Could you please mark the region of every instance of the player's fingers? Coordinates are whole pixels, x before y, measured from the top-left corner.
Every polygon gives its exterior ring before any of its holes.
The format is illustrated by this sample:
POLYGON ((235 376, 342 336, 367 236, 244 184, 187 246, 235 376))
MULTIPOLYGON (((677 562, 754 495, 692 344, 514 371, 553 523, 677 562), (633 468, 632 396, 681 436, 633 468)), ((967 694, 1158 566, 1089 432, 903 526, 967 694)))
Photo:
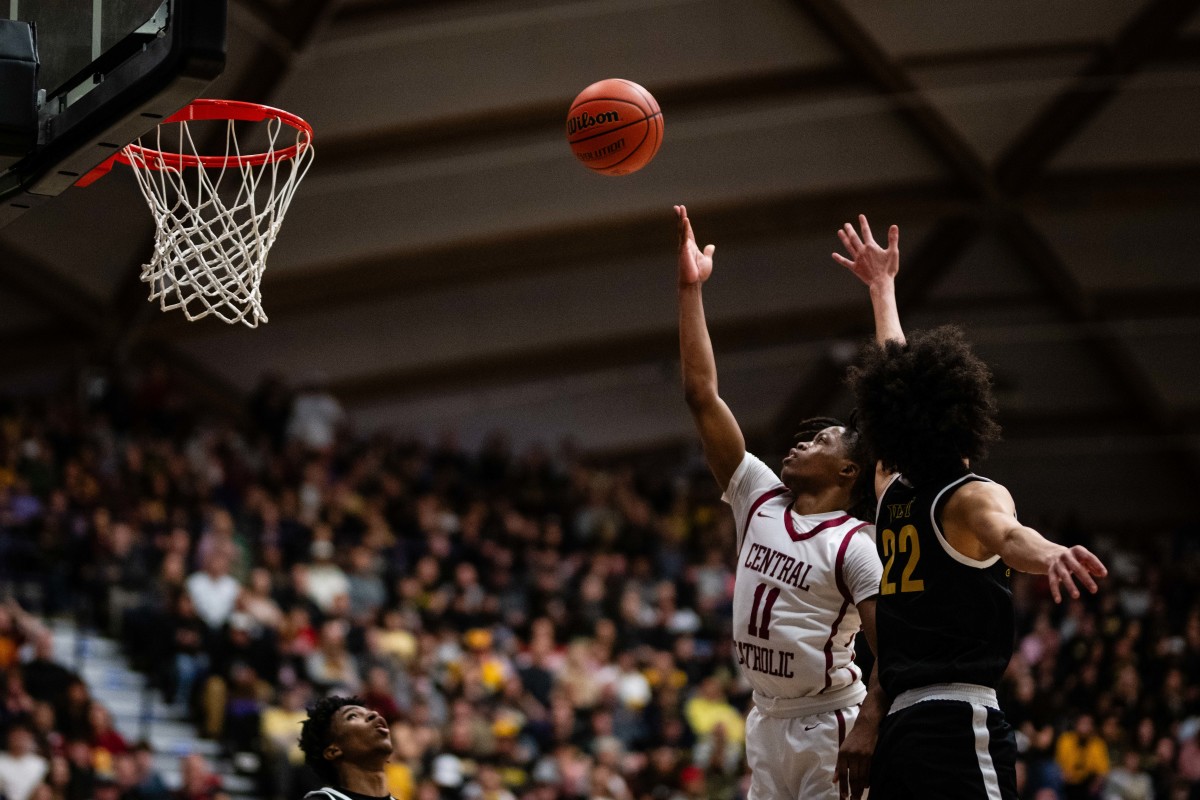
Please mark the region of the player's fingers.
POLYGON ((854 262, 835 252, 831 254, 835 261, 846 268, 852 269, 854 262))
POLYGON ((1107 576, 1107 569, 1100 559, 1082 546, 1075 547, 1077 557, 1088 569, 1091 574, 1101 577, 1107 576))
POLYGON ((690 221, 685 212, 682 219, 683 233, 685 240, 693 242, 695 238, 690 221))
POLYGON ((845 223, 844 229, 852 246, 851 254, 854 254, 864 246, 863 243, 858 234, 850 223, 845 223))
POLYGON ((1053 567, 1052 567, 1047 576, 1050 590, 1053 599, 1056 604, 1060 604, 1062 600, 1061 593, 1058 583, 1058 578, 1053 567))
POLYGON ((870 243, 874 242, 873 236, 867 219, 864 214, 859 214, 858 217, 862 234, 862 239, 866 242, 870 243))
POLYGON ((844 228, 837 231, 837 235, 839 239, 848 252, 852 255, 856 254, 853 245, 844 228))
POLYGON ((899 230, 897 225, 891 225, 888 232, 888 249, 893 250, 898 249, 899 230))
POLYGON ((850 792, 850 797, 854 800, 861 797, 863 792, 867 785, 865 766, 860 763, 857 765, 857 769, 852 769, 849 776, 850 792))
POLYGON ((1093 594, 1098 591, 1098 587, 1089 570, 1081 561, 1076 560, 1072 569, 1073 574, 1078 581, 1093 594))
POLYGON ((705 246, 703 253, 706 257, 711 258, 715 250, 715 244, 709 244, 705 246))
POLYGON ((1071 551, 1067 550, 1063 555, 1060 561, 1065 572, 1064 581, 1073 598, 1079 598, 1079 590, 1075 583, 1074 576, 1080 576, 1081 582, 1085 576, 1087 582, 1094 583, 1084 567, 1080 564, 1071 551))
POLYGON ((1074 599, 1078 599, 1079 595, 1078 589, 1072 579, 1070 569, 1065 565, 1059 563, 1056 567, 1056 577, 1060 587, 1060 592, 1063 591, 1074 599))

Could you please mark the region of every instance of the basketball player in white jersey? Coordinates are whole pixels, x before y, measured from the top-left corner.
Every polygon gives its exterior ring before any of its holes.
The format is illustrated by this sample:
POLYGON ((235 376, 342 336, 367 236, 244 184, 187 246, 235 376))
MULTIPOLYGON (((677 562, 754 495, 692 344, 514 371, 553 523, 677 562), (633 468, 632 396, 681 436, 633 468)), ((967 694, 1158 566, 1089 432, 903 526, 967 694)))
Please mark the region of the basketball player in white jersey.
POLYGON ((847 512, 870 484, 869 465, 859 453, 857 433, 829 420, 806 424, 797 442, 784 459, 778 477, 765 463, 747 452, 739 424, 718 393, 715 361, 705 321, 700 288, 712 273, 714 246, 698 249, 684 206, 676 206, 679 238, 678 264, 681 359, 685 396, 701 438, 709 466, 736 518, 737 540, 733 633, 737 661, 753 689, 754 707, 747 720, 746 745, 752 776, 749 800, 836 800, 840 794, 834 771, 840 744, 855 722, 867 691, 854 660, 854 639, 861 626, 874 648, 874 611, 882 570, 869 524, 847 512))
POLYGON ((301 729, 300 746, 306 762, 326 785, 305 795, 304 800, 394 800, 388 791, 385 767, 392 753, 390 730, 386 720, 376 712, 364 707, 358 698, 327 697, 320 700, 310 709, 301 729))

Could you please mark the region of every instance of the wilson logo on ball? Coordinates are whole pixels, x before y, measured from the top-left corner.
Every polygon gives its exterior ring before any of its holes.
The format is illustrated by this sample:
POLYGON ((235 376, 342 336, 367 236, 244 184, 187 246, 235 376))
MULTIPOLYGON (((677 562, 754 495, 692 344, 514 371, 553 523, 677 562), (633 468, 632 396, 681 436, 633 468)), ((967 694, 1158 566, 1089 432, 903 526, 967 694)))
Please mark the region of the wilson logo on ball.
POLYGON ((572 135, 578 131, 587 129, 595 126, 612 122, 617 122, 621 119, 615 110, 592 115, 585 112, 568 119, 567 128, 567 132, 572 135))

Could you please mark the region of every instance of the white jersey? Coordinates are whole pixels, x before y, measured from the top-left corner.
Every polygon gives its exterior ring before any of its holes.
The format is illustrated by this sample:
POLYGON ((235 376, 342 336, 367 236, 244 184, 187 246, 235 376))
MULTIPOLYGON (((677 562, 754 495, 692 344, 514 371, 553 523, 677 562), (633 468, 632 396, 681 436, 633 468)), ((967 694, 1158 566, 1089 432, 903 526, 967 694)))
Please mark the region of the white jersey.
POLYGON ((793 498, 776 474, 759 459, 747 453, 733 476, 724 496, 736 516, 738 553, 733 610, 733 635, 736 659, 755 692, 755 701, 766 712, 793 716, 855 705, 865 697, 860 671, 854 663, 854 639, 861 626, 856 604, 879 593, 882 570, 873 539, 874 527, 842 511, 802 516, 791 510, 793 498), (787 702, 768 709, 768 699, 799 699, 789 714, 787 702))

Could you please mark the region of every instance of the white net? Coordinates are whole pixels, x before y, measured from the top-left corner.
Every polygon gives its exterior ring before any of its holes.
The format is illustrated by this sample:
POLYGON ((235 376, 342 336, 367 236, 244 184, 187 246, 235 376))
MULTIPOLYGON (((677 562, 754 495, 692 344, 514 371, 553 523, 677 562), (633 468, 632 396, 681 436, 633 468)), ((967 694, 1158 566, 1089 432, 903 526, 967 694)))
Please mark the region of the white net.
POLYGON ((256 146, 253 155, 245 156, 239 148, 238 122, 225 120, 225 157, 205 157, 205 161, 216 166, 191 166, 201 158, 187 120, 160 125, 147 143, 139 139, 123 152, 153 213, 157 227, 152 259, 142 267, 141 280, 150 286, 150 301, 158 300, 162 311, 179 308, 190 321, 212 315, 229 324, 240 323, 252 328, 269 320, 262 306, 260 286, 267 258, 296 189, 312 163, 314 153, 309 134, 273 117, 258 123, 240 123, 256 130, 243 132, 242 137, 266 137, 266 146, 256 146), (287 148, 293 148, 294 157, 278 157, 287 148))

